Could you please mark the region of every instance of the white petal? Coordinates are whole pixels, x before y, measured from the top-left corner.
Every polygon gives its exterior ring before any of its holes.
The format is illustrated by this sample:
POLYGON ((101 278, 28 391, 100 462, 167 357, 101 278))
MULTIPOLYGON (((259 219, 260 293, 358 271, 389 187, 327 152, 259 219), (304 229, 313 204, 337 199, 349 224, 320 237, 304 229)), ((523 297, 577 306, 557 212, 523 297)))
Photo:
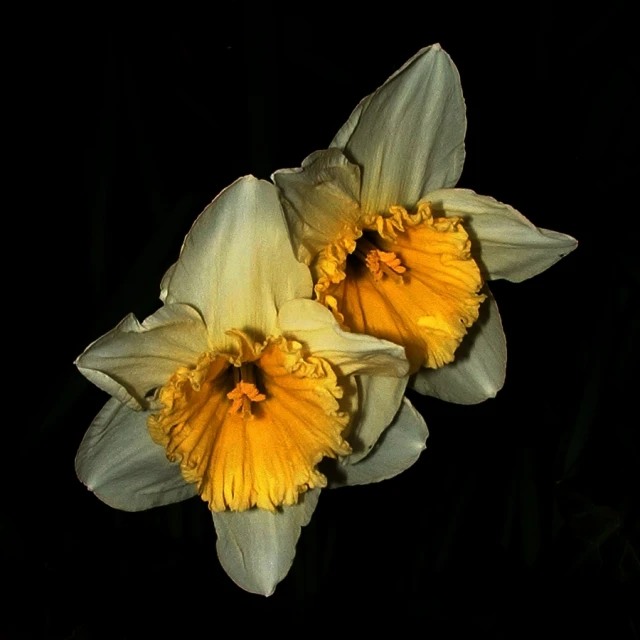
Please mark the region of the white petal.
POLYGON ((416 462, 422 452, 426 447, 426 440, 429 434, 426 424, 420 414, 412 405, 408 399, 404 397, 400 410, 392 423, 385 431, 374 448, 369 455, 356 464, 339 464, 328 466, 326 472, 330 482, 330 487, 367 484, 391 478, 407 469, 416 462))
POLYGON ((493 198, 479 195, 468 189, 447 189, 426 194, 423 199, 430 201, 434 215, 460 216, 465 220, 465 226, 472 240, 472 253, 486 277, 493 279, 504 278, 518 283, 536 275, 550 267, 577 247, 577 241, 570 236, 553 231, 537 228, 520 213, 510 206, 499 202, 493 198))
POLYGON ((378 376, 353 376, 357 387, 357 410, 353 416, 350 425, 348 439, 354 452, 344 461, 349 464, 355 464, 370 453, 381 435, 394 419, 401 404, 408 380, 407 377, 397 378, 378 376))
POLYGON ((405 356, 404 348, 388 341, 361 334, 354 333, 342 330, 331 312, 317 301, 299 299, 290 301, 283 306, 279 314, 279 325, 283 334, 306 345, 312 355, 321 357, 327 360, 340 376, 347 376, 353 374, 379 375, 394 377, 402 377, 408 373, 408 362, 405 356))
MULTIPOLYGON (((349 141, 359 121, 363 111, 368 107, 368 105, 375 93, 373 93, 366 96, 360 101, 347 120, 334 137, 330 145, 331 148, 344 149, 349 141)), ((398 74, 404 67, 404 66, 386 80, 387 83, 398 74)))
POLYGON ((438 398, 444 401, 467 405, 480 403, 489 398, 493 398, 502 387, 505 381, 507 356, 506 341, 497 305, 487 288, 488 299, 481 305, 479 319, 471 328, 456 352, 454 361, 438 369, 422 369, 411 379, 410 386, 420 393, 438 398))
POLYGON ((383 213, 392 205, 402 205, 412 208, 427 191, 455 185, 460 177, 464 161, 464 138, 466 129, 465 108, 458 72, 448 55, 437 44, 422 50, 407 62, 376 91, 359 105, 331 144, 343 149, 347 158, 362 168, 362 185, 361 206, 369 213, 383 213))
POLYGON ((301 528, 309 523, 318 501, 321 489, 314 489, 306 493, 297 505, 282 508, 275 513, 255 508, 241 512, 212 512, 218 538, 217 543, 217 551, 222 567, 236 584, 247 591, 267 596, 273 593, 277 585, 287 574, 293 562, 296 545, 300 535, 301 528))
POLYGON ((150 391, 165 384, 177 367, 194 364, 200 355, 208 349, 206 326, 196 310, 186 305, 172 304, 162 307, 140 324, 133 314, 128 315, 112 330, 91 344, 77 359, 75 363, 82 374, 97 386, 135 410, 146 405, 145 396, 150 391))
POLYGON ((170 463, 166 457, 164 449, 152 441, 147 429, 148 411, 134 411, 112 398, 106 403, 85 434, 76 457, 75 466, 78 477, 98 498, 113 508, 128 511, 139 511, 184 500, 198 494, 195 485, 186 483, 181 475, 179 465, 170 463))
POLYGON ((360 168, 347 160, 339 149, 331 149, 313 153, 303 161, 301 168, 280 170, 273 174, 272 178, 280 192, 281 199, 298 259, 308 264, 319 251, 343 235, 344 226, 355 227, 359 217, 360 181, 360 168))
POLYGON ((222 191, 197 219, 187 236, 167 289, 167 301, 188 303, 199 310, 206 323, 212 346, 217 349, 235 349, 237 342, 224 333, 232 329, 244 330, 257 339, 276 333, 277 311, 287 300, 298 297, 311 297, 312 283, 308 268, 297 261, 293 253, 285 219, 278 198, 276 188, 271 183, 246 176, 222 191))
POLYGON ((168 291, 168 286, 174 271, 177 263, 173 263, 167 270, 163 276, 160 286, 160 300, 164 303, 166 299, 168 291))

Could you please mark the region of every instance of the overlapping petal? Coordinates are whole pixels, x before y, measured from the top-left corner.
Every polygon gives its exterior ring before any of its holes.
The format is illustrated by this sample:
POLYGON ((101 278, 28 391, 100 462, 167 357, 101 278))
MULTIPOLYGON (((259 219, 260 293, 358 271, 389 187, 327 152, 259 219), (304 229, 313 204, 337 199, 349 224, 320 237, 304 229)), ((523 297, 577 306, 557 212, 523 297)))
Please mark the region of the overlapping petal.
POLYGON ((481 196, 468 189, 443 189, 426 194, 423 199, 429 201, 434 215, 460 216, 472 240, 472 252, 487 279, 505 279, 519 283, 546 270, 577 247, 577 241, 569 235, 545 229, 538 228, 512 207, 487 196, 481 196))
POLYGON ((359 485, 382 481, 393 477, 403 472, 415 463, 426 446, 426 441, 429 434, 427 426, 421 415, 413 406, 408 399, 404 398, 400 408, 393 422, 384 432, 373 449, 366 457, 355 464, 342 464, 329 461, 326 470, 330 488, 348 485, 359 485))
POLYGON ((315 152, 304 160, 301 167, 297 169, 286 169, 275 172, 272 178, 282 194, 281 199, 298 259, 308 264, 319 251, 356 227, 360 213, 360 169, 357 165, 350 163, 339 149, 330 149, 315 152))
POLYGON ((184 304, 170 304, 162 307, 140 324, 133 314, 128 315, 112 330, 91 344, 76 360, 77 367, 91 382, 134 410, 146 406, 145 396, 154 389, 163 385, 178 366, 195 364, 200 354, 208 349, 208 339, 204 322, 196 310, 184 304))
POLYGON ((413 207, 424 194, 431 190, 455 186, 460 176, 464 161, 464 140, 466 129, 465 107, 458 72, 450 58, 437 44, 421 50, 396 72, 375 92, 360 103, 348 121, 338 133, 331 145, 342 149, 349 160, 361 167, 362 175, 361 207, 369 213, 384 213, 392 204, 413 207))
POLYGON ((486 287, 485 292, 488 297, 481 306, 479 319, 470 329, 457 351, 454 361, 438 369, 420 369, 410 381, 411 387, 420 393, 438 398, 444 401, 462 404, 476 404, 495 396, 502 387, 505 379, 507 354, 506 341, 497 305, 486 287))
POLYGON ((184 500, 196 495, 195 485, 186 483, 181 474, 179 465, 170 463, 166 457, 164 449, 153 442, 147 430, 148 411, 135 411, 113 398, 107 402, 91 424, 82 441, 75 460, 76 472, 80 480, 104 502, 114 508, 127 511, 139 511, 184 500))
POLYGON ((279 323, 284 334, 292 337, 304 344, 311 353, 328 361, 340 376, 343 387, 349 386, 346 376, 356 375, 351 389, 346 391, 350 405, 351 420, 346 437, 354 450, 348 459, 353 462, 360 460, 370 452, 380 435, 393 419, 400 405, 408 379, 409 365, 403 348, 399 345, 364 334, 353 333, 342 329, 331 312, 321 304, 310 300, 294 300, 284 305, 279 314, 279 323))
POLYGON ((273 593, 278 583, 287 575, 295 556, 295 549, 302 527, 308 524, 316 507, 320 493, 320 488, 306 492, 298 504, 284 507, 275 512, 257 509, 240 512, 226 511, 212 514, 218 538, 217 543, 217 551, 222 567, 237 585, 250 592, 268 596, 273 593))
POLYGON ((297 261, 293 253, 289 236, 275 187, 270 183, 247 176, 238 180, 220 193, 198 218, 186 238, 178 261, 166 285, 166 302, 172 303, 181 302, 195 307, 204 317, 212 347, 218 350, 229 350, 234 348, 234 339, 224 333, 230 329, 245 331, 257 340, 275 334, 277 329, 277 309, 289 299, 311 296, 312 288, 311 277, 307 267, 297 261))
POLYGON ((343 459, 347 465, 357 463, 370 454, 380 437, 393 421, 401 405, 408 380, 406 377, 399 378, 380 376, 360 375, 354 377, 354 382, 357 392, 357 403, 352 413, 352 418, 349 426, 347 438, 353 450, 352 454, 343 459))
POLYGON ((328 309, 315 301, 298 299, 290 301, 281 308, 279 315, 279 324, 283 334, 305 344, 311 353, 328 361, 340 376, 346 376, 354 374, 392 376, 402 377, 408 375, 408 364, 403 347, 388 341, 378 339, 368 335, 349 332, 342 329, 328 309))
POLYGON ((134 512, 201 494, 212 506, 220 563, 239 587, 269 596, 291 567, 301 529, 309 522, 326 479, 315 466, 325 457, 331 486, 364 484, 391 478, 411 466, 425 448, 428 430, 423 418, 403 395, 410 371, 422 365, 441 368, 419 371, 410 382, 417 391, 451 402, 472 404, 494 396, 504 383, 507 349, 497 307, 489 293, 477 319, 482 280, 471 254, 486 277, 520 281, 540 273, 576 247, 574 238, 536 227, 513 208, 467 190, 454 189, 464 162, 465 108, 456 67, 438 44, 421 50, 357 107, 327 150, 315 152, 298 168, 274 172, 274 185, 246 175, 221 192, 197 219, 184 242, 179 258, 162 279, 160 297, 165 305, 141 324, 131 315, 89 347, 76 361, 83 374, 114 397, 97 416, 83 440, 75 463, 79 478, 108 505, 134 512), (420 200, 431 202, 430 225, 464 225, 448 238, 417 226, 420 200), (314 284, 307 264, 324 278, 315 291, 354 332, 343 330, 331 311, 311 299, 314 284), (392 213, 404 207, 413 227, 385 234, 392 213), (413 323, 448 339, 441 351, 430 333, 419 345, 413 323), (158 388, 161 408, 151 419, 147 407, 150 392, 158 388), (152 441, 148 428, 176 462, 168 462, 164 449, 152 441), (454 240, 467 252, 452 254, 454 240), (365 278, 353 276, 366 267, 365 278))

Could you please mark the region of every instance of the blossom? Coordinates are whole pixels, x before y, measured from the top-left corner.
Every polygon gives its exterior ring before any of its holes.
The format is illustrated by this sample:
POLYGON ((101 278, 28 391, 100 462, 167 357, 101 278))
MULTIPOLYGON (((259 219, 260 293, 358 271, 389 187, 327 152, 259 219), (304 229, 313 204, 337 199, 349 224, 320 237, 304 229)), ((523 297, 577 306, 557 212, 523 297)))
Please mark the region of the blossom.
POLYGON ((578 246, 570 236, 536 227, 512 207, 469 190, 453 188, 461 175, 464 160, 465 108, 458 72, 448 55, 437 44, 419 51, 378 89, 362 100, 327 148, 310 154, 299 168, 276 171, 272 177, 279 190, 298 259, 312 269, 316 299, 330 309, 345 329, 380 337, 405 346, 411 366, 412 386, 419 392, 462 404, 473 404, 494 396, 505 382, 506 344, 498 310, 485 281, 504 278, 518 283, 545 270, 578 246), (467 335, 465 348, 457 350, 467 335))
POLYGON ((161 308, 141 323, 132 315, 89 346, 76 361, 79 370, 92 382, 112 396, 90 426, 75 458, 78 478, 104 502, 121 510, 138 511, 183 500, 198 494, 209 506, 218 535, 217 550, 222 566, 238 585, 253 592, 269 595, 290 569, 301 527, 308 523, 327 479, 316 467, 324 457, 341 460, 339 484, 358 484, 387 479, 411 465, 424 448, 428 432, 422 418, 403 397, 409 367, 402 347, 374 337, 344 332, 327 309, 311 299, 312 283, 308 268, 295 259, 275 186, 247 175, 226 189, 202 212, 185 239, 179 258, 161 281, 161 308), (374 445, 385 428, 389 433, 374 445))

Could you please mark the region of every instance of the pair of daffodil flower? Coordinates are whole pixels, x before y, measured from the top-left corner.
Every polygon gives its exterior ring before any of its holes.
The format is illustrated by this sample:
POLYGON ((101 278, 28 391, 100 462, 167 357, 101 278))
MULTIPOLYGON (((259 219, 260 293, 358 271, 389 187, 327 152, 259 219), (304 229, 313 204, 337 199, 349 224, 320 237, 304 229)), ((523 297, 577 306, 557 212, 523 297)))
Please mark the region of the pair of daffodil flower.
POLYGON ((493 397, 503 385, 507 350, 497 307, 484 281, 501 277, 518 282, 542 272, 577 246, 570 236, 537 228, 511 207, 468 190, 454 189, 464 162, 465 109, 458 74, 449 56, 436 45, 423 49, 358 106, 327 149, 311 154, 300 168, 275 172, 272 183, 245 176, 221 192, 197 219, 185 240, 179 257, 160 283, 163 306, 141 324, 132 315, 88 347, 76 362, 82 374, 112 396, 91 425, 75 459, 78 476, 101 500, 118 509, 138 511, 200 495, 210 506, 218 537, 217 550, 223 568, 240 587, 269 596, 291 567, 301 527, 308 523, 328 478, 317 469, 323 457, 338 459, 328 486, 363 484, 390 478, 416 462, 429 434, 424 420, 404 396, 407 383, 421 393, 468 405, 493 397), (457 348, 466 335, 465 357, 456 359, 457 348))

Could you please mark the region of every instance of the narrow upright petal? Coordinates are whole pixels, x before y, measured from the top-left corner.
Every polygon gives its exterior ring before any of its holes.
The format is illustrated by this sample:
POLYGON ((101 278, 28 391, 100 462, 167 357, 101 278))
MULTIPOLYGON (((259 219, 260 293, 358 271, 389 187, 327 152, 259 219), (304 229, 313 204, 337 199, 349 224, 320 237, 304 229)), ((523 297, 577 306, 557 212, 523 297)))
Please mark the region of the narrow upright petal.
POLYGON ((182 476, 179 465, 170 463, 166 457, 164 449, 153 442, 147 429, 147 420, 150 414, 145 411, 134 411, 113 398, 106 403, 85 434, 75 460, 76 472, 80 480, 104 502, 111 507, 127 511, 139 511, 184 500, 197 494, 195 486, 187 483, 182 476))
POLYGON ((240 512, 225 511, 212 514, 218 538, 217 543, 217 551, 222 567, 236 584, 249 592, 269 596, 274 592, 277 585, 287 574, 293 562, 296 546, 302 527, 308 524, 316 507, 321 489, 315 489, 307 492, 298 504, 284 507, 275 512, 256 509, 240 512))
POLYGON ((310 297, 312 292, 311 277, 307 267, 297 261, 294 255, 284 217, 275 188, 272 184, 248 176, 238 180, 220 193, 198 218, 185 239, 180 256, 166 287, 166 301, 190 304, 201 313, 206 323, 212 347, 219 350, 234 349, 234 339, 225 333, 231 329, 242 330, 258 340, 275 333, 277 325, 277 309, 288 300, 299 297, 310 297))
POLYGON ((421 50, 395 73, 375 92, 360 104, 330 146, 342 148, 349 160, 360 166, 362 171, 361 207, 369 214, 385 213, 391 205, 399 205, 412 208, 424 194, 431 190, 454 186, 458 180, 464 163, 464 138, 466 129, 465 108, 458 72, 448 55, 437 44, 421 50))
POLYGON ((208 344, 206 328, 202 319, 196 310, 184 304, 171 304, 162 307, 140 324, 133 314, 129 314, 112 330, 91 344, 77 359, 75 363, 80 371, 94 384, 133 409, 146 407, 146 395, 154 389, 163 385, 179 365, 194 365, 202 352, 207 350, 208 344))
POLYGON ((443 189, 426 194, 423 200, 429 202, 434 215, 461 217, 472 240, 472 252, 487 279, 505 279, 515 282, 520 282, 546 270, 577 247, 577 241, 570 236, 554 231, 537 228, 526 218, 512 207, 487 196, 481 196, 470 190, 462 189, 443 189))
POLYGON ((454 361, 438 369, 421 369, 411 380, 411 387, 420 393, 438 398, 444 401, 467 405, 480 403, 489 398, 493 398, 502 387, 505 379, 507 354, 506 341, 497 305, 486 287, 487 299, 481 306, 479 319, 470 329, 457 351, 454 361))

